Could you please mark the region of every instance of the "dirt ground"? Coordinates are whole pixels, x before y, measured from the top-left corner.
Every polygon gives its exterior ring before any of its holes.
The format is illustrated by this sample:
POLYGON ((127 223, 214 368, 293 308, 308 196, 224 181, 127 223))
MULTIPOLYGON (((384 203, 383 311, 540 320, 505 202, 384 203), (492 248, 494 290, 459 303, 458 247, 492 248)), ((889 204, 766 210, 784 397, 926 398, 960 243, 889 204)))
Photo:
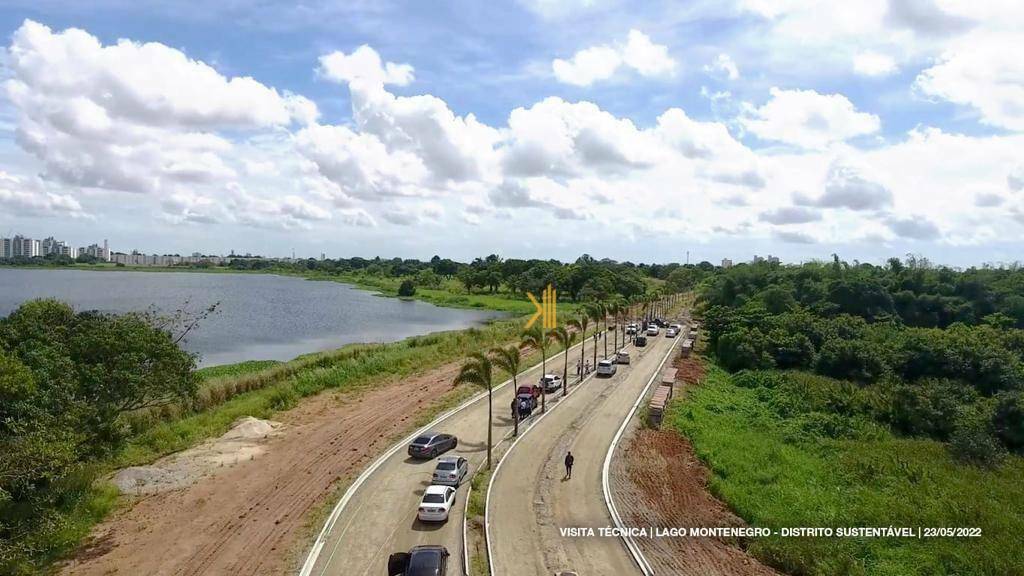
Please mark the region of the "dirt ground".
MULTIPOLYGON (((707 485, 708 472, 695 455, 690 442, 673 431, 642 428, 634 431, 613 462, 611 473, 613 497, 626 525, 664 527, 714 527, 743 526, 744 522, 709 492, 707 485)), ((741 542, 723 540, 715 538, 657 538, 636 540, 656 574, 692 576, 720 576, 777 575, 775 571, 761 564, 743 551, 741 542)), ((677 370, 677 388, 684 393, 686 388, 697 384, 704 375, 704 364, 699 358, 679 358, 673 363, 677 370)))
POLYGON ((62 566, 61 574, 91 575, 134 574, 188 575, 193 574, 283 574, 298 564, 310 533, 308 518, 343 481, 347 481, 393 441, 397 435, 409 429, 420 410, 449 390, 459 365, 452 363, 419 376, 353 396, 326 393, 304 400, 298 407, 277 416, 283 426, 261 441, 259 456, 228 463, 184 488, 141 496, 98 526, 75 558, 62 566))

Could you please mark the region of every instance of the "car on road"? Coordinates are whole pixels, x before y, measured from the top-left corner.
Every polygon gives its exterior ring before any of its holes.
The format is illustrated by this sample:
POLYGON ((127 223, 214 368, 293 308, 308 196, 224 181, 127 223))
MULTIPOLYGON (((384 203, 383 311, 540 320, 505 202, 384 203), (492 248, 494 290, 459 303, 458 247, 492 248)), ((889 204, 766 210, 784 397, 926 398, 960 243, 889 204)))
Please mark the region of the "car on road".
POLYGON ((635 338, 634 343, 635 347, 645 347, 647 344, 647 340, 646 336, 640 335, 635 338))
POLYGON ((562 379, 560 376, 552 374, 546 374, 540 378, 539 384, 543 387, 545 392, 550 393, 558 391, 562 386, 562 379))
POLYGON ((517 388, 517 397, 525 394, 532 396, 535 400, 541 396, 541 390, 540 386, 536 385, 522 385, 517 388))
POLYGON ((432 477, 432 483, 436 485, 444 485, 459 486, 462 481, 468 474, 468 460, 463 457, 452 456, 439 458, 432 477))
POLYGON ((616 353, 615 360, 617 364, 630 364, 630 356, 628 352, 624 350, 621 350, 616 353))
MULTIPOLYGON (((520 417, 525 417, 530 416, 537 405, 537 398, 528 393, 517 395, 512 406, 512 410, 518 410, 520 417)), ((513 420, 516 416, 515 412, 511 412, 513 420)))
POLYGON ((616 372, 616 364, 610 359, 604 359, 599 361, 597 366, 596 373, 599 376, 613 376, 616 372))
POLYGON ((669 338, 675 338, 677 335, 677 330, 674 328, 669 327, 666 331, 666 337, 669 338))
POLYGON ((434 545, 423 545, 414 547, 407 553, 394 553, 390 555, 388 562, 388 576, 445 576, 449 554, 448 550, 444 546, 434 545))
POLYGON ((456 488, 452 486, 442 485, 430 485, 425 490, 420 504, 418 509, 417 518, 423 522, 446 522, 449 516, 449 512, 455 502, 456 488))
POLYGON ((626 327, 626 335, 633 335, 637 334, 638 330, 639 329, 637 324, 635 323, 629 323, 626 327))
POLYGON ((648 325, 646 332, 648 336, 657 336, 660 331, 659 327, 656 324, 652 323, 648 325))
POLYGON ((457 447, 458 441, 457 437, 453 435, 433 432, 427 432, 413 440, 408 447, 407 451, 410 456, 417 458, 432 458, 440 454, 457 447))

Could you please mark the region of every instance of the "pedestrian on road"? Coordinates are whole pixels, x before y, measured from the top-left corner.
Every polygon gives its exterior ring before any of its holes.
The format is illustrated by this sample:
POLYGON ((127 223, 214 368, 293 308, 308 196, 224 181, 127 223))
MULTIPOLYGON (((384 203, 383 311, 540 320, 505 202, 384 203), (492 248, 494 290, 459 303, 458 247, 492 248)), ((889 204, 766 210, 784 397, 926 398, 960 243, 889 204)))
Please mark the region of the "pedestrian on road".
POLYGON ((584 374, 589 374, 591 370, 590 362, 591 361, 587 360, 585 365, 585 369, 584 374))
POLYGON ((570 450, 565 457, 564 464, 565 464, 566 472, 565 478, 570 480, 574 458, 570 450))
POLYGON ((577 361, 576 366, 576 372, 578 377, 580 377, 582 373, 582 367, 580 361, 577 361))

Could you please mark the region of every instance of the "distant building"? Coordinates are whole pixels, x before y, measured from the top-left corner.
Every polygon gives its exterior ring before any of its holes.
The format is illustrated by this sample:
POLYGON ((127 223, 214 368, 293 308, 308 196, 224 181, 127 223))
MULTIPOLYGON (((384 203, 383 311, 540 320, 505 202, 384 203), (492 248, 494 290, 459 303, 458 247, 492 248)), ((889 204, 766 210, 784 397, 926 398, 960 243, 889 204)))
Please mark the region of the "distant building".
POLYGON ((0 238, 0 258, 13 258, 13 239, 7 238, 0 238))
POLYGON ((734 265, 732 260, 727 258, 723 258, 721 262, 721 267, 724 268, 730 268, 734 265))

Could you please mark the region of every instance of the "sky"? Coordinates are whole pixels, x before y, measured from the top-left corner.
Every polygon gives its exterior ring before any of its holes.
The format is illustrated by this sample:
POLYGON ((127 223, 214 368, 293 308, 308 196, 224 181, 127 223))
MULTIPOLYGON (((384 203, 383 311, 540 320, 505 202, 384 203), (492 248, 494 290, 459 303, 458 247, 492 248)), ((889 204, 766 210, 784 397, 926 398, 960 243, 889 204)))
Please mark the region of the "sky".
POLYGON ((1018 261, 1024 242, 1024 6, 1019 0, 736 0, 638 3, 616 0, 445 2, 228 0, 202 3, 137 0, 7 0, 0 13, 0 235, 56 236, 78 246, 108 239, 115 250, 166 253, 255 253, 274 256, 430 258, 434 254, 464 260, 497 252, 505 257, 574 259, 581 254, 640 262, 747 260, 772 253, 789 262, 840 257, 869 263, 913 253, 954 267, 1018 261))

